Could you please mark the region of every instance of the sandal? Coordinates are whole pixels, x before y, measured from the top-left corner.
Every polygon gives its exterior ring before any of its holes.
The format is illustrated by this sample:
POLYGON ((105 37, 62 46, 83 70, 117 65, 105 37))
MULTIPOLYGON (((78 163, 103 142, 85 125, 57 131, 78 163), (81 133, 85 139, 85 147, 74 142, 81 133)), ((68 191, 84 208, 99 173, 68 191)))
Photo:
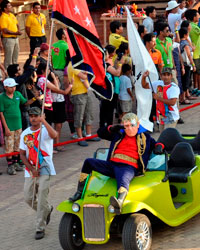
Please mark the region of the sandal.
POLYGON ((199 89, 196 93, 196 96, 200 96, 200 91, 199 89))
POLYGON ((197 98, 198 97, 191 96, 187 96, 186 99, 189 100, 196 100, 197 98))
POLYGON ((188 100, 186 99, 181 102, 180 101, 180 105, 188 105, 193 104, 188 100))
POLYGON ((192 95, 197 93, 198 92, 198 88, 196 88, 192 90, 192 95))
POLYGON ((79 141, 78 144, 79 146, 83 146, 84 147, 88 146, 88 143, 85 141, 79 141))
POLYGON ((54 150, 56 150, 58 152, 65 152, 66 150, 66 148, 61 146, 59 147, 55 147, 54 150))

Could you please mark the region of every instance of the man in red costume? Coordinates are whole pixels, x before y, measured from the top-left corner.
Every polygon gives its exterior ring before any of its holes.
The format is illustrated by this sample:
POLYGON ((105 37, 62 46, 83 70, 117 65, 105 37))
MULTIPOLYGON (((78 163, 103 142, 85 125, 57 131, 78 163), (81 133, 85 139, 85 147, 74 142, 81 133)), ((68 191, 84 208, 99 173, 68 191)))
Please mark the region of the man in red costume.
POLYGON ((86 159, 83 165, 81 172, 77 191, 69 200, 73 202, 81 198, 81 197, 88 175, 92 173, 92 171, 96 171, 107 176, 113 177, 117 179, 118 198, 111 196, 110 201, 111 205, 115 208, 115 212, 120 215, 121 209, 128 192, 130 182, 138 172, 138 170, 144 172, 148 162, 150 155, 152 151, 156 146, 157 153, 162 153, 164 146, 161 144, 156 144, 155 140, 147 133, 144 133, 144 128, 139 124, 138 119, 136 115, 132 113, 126 113, 122 118, 122 125, 118 125, 105 127, 100 128, 97 133, 100 138, 105 139, 111 141, 110 147, 108 155, 107 161, 92 158, 86 159))

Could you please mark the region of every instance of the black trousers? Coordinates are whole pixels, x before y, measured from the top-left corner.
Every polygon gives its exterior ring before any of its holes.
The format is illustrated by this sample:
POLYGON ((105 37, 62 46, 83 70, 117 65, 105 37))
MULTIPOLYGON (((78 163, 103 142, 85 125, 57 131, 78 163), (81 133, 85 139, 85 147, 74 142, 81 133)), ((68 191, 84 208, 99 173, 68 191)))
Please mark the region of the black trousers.
POLYGON ((188 66, 184 65, 185 70, 185 74, 184 75, 183 74, 181 78, 182 82, 182 85, 183 91, 187 91, 188 90, 190 86, 191 76, 191 70, 190 66, 188 66))
POLYGON ((151 122, 155 122, 154 121, 153 117, 156 117, 156 100, 154 99, 152 99, 152 106, 150 115, 149 119, 151 122))
POLYGON ((114 124, 113 123, 113 118, 114 110, 117 106, 118 95, 114 94, 113 99, 110 101, 106 100, 102 100, 100 106, 100 127, 104 127, 106 123, 108 125, 106 126, 114 124))
POLYGON ((41 47, 39 46, 43 43, 46 43, 47 39, 46 40, 46 36, 41 36, 43 37, 30 37, 30 55, 32 55, 34 51, 34 49, 37 47, 41 47))
POLYGON ((51 125, 53 121, 53 110, 44 109, 45 117, 47 118, 45 118, 47 122, 51 125))

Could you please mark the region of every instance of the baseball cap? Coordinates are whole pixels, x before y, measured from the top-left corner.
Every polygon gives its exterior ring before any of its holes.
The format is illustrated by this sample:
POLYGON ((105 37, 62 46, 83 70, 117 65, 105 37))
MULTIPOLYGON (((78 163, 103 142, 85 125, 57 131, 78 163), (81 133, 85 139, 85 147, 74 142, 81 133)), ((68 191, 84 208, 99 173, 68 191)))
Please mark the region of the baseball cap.
POLYGON ((28 111, 29 115, 41 115, 41 109, 38 107, 31 107, 28 111))
POLYGON ((18 85, 18 82, 17 84, 13 78, 8 78, 4 80, 3 83, 4 87, 13 87, 17 85, 18 85))
POLYGON ((40 46, 40 51, 50 50, 49 49, 49 45, 46 43, 42 43, 40 46))
POLYGON ((166 11, 169 11, 178 7, 180 4, 179 4, 175 1, 173 0, 168 2, 168 7, 167 5, 166 11))
POLYGON ((161 74, 162 72, 162 74, 167 73, 172 74, 172 69, 168 67, 163 67, 161 74))

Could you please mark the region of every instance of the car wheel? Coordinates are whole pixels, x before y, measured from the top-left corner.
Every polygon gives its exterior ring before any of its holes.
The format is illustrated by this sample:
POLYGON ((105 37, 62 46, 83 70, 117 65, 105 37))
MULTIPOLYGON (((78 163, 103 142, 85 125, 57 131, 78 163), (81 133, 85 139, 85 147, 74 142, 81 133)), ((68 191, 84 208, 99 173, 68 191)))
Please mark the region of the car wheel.
POLYGON ((62 217, 60 222, 59 229, 59 237, 60 243, 63 249, 66 250, 81 250, 84 248, 85 244, 83 241, 82 236, 82 231, 81 222, 78 216, 71 214, 65 213, 62 217))
POLYGON ((147 216, 146 216, 142 214, 131 214, 126 220, 123 227, 122 236, 122 242, 125 250, 148 250, 151 248, 152 238, 152 233, 151 224, 147 216))

